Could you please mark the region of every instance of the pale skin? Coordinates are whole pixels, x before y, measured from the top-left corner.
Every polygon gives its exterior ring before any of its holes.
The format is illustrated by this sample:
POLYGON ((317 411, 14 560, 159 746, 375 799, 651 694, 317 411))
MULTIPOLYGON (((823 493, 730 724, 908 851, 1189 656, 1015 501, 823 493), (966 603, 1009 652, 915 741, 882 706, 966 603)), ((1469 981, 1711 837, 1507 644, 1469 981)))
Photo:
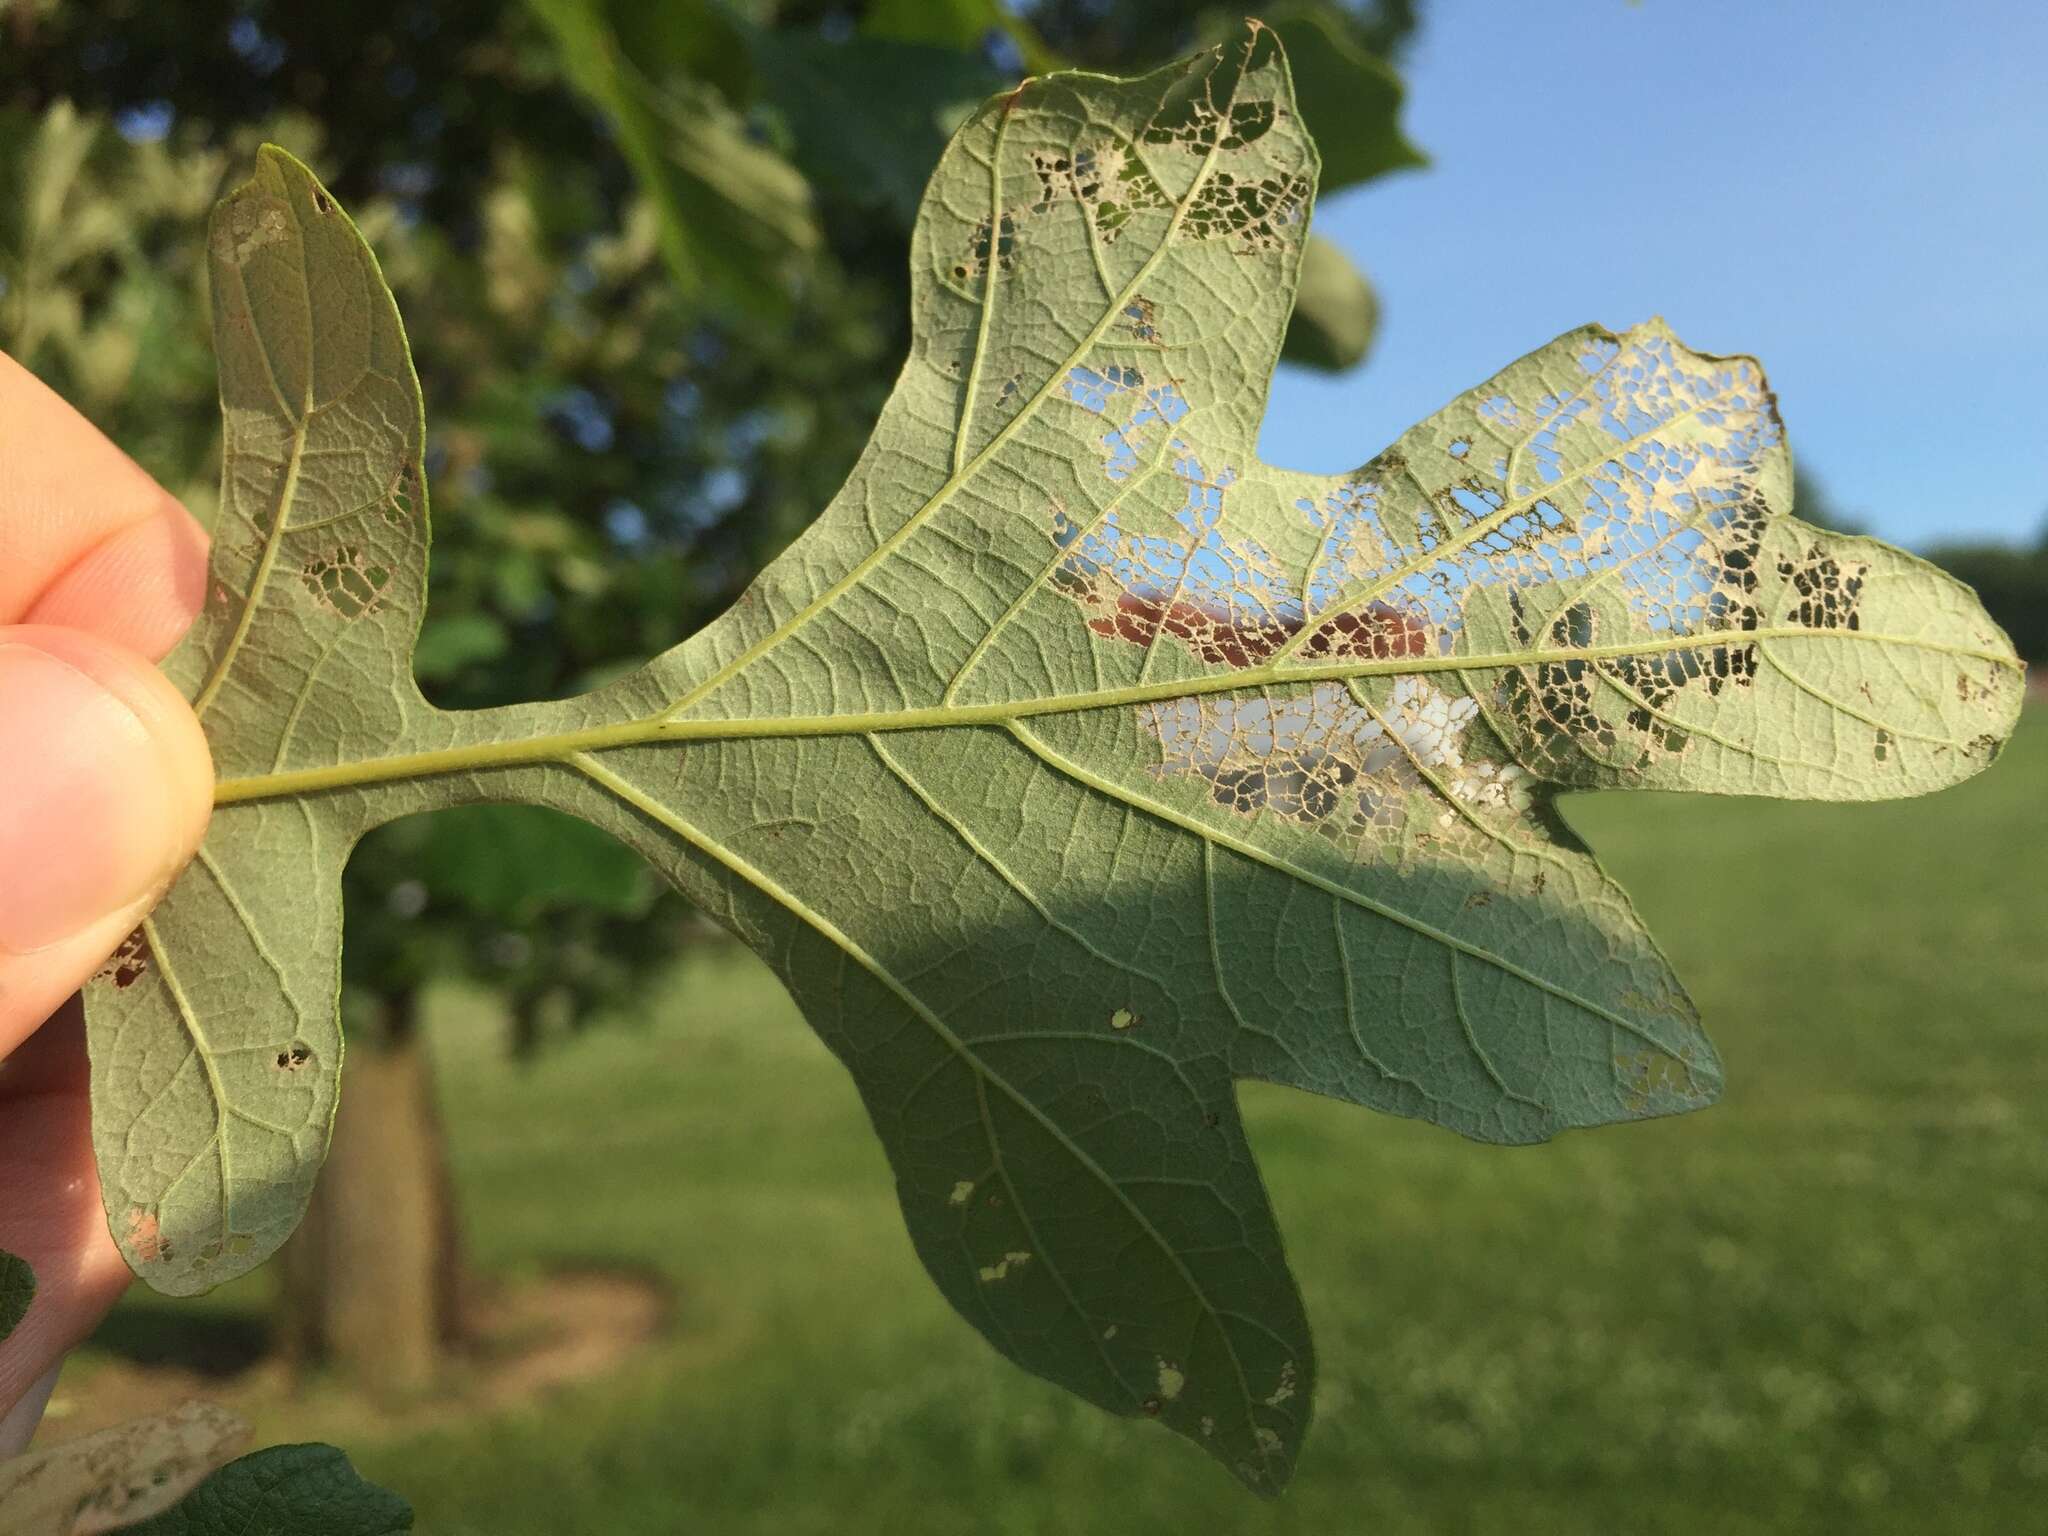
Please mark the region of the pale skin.
POLYGON ((0 353, 0 1249, 25 1257, 37 1275, 38 1296, 19 1329, 0 1344, 0 1457, 27 1443, 64 1354, 89 1334, 131 1278, 108 1232, 91 1148, 84 1029, 76 992, 152 906, 199 844, 211 809, 213 773, 204 738, 190 708, 154 665, 186 631, 205 594, 207 538, 183 507, 67 404, 6 355, 0 353))

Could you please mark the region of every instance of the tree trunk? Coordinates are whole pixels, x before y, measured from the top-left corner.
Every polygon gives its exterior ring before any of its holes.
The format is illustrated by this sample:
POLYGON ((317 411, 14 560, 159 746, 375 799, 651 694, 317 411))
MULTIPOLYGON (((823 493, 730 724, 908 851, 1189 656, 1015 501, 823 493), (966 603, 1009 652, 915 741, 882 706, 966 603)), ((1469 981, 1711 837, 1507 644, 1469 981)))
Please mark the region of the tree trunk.
POLYGON ((281 1253, 280 1342, 295 1362, 332 1368, 367 1387, 401 1394, 426 1388, 437 1375, 445 1347, 460 1337, 463 1309, 461 1257, 453 1181, 427 1053, 417 1029, 417 996, 404 994, 382 1002, 377 1029, 352 1032, 331 1150, 303 1225, 281 1253))

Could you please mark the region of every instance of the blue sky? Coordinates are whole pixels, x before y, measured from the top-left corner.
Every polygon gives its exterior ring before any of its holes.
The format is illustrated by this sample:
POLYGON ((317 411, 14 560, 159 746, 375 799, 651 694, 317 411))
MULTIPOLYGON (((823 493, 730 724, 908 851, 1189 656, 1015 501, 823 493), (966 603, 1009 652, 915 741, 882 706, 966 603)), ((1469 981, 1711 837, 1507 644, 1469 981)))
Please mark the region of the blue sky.
POLYGON ((1908 547, 1964 535, 2030 539, 2048 517, 2048 5, 2039 0, 1982 0, 1956 7, 1780 0, 1445 0, 1425 7, 1422 31, 1407 61, 1409 134, 1434 164, 1349 191, 1319 206, 1314 227, 1345 247, 1378 285, 1385 313, 1377 348, 1362 368, 1335 380, 1283 368, 1262 437, 1262 458, 1318 472, 1352 468, 1460 391, 1564 330, 1590 320, 1621 327, 1660 312, 1696 348, 1759 356, 1778 394, 1794 452, 1842 509, 1908 547))

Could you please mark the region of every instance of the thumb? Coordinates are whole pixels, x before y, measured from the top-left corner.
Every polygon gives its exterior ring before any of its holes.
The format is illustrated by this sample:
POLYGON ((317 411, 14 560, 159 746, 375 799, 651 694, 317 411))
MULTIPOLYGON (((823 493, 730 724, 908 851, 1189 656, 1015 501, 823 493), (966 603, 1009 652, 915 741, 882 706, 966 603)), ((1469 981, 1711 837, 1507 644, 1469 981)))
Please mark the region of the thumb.
POLYGON ((144 916, 197 848, 210 812, 213 769, 198 719, 168 680, 142 656, 83 631, 31 625, 0 627, 0 1059, 4 1057, 94 971, 144 916))

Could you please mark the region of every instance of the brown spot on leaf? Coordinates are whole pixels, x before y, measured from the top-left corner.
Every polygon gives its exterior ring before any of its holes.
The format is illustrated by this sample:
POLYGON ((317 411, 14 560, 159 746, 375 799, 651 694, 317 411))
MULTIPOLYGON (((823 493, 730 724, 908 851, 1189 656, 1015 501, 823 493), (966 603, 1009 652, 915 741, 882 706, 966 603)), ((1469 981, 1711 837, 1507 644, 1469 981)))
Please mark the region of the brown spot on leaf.
POLYGON ((147 973, 150 958, 147 942, 141 929, 137 928, 128 935, 92 978, 96 982, 110 982, 119 989, 126 989, 147 973))
POLYGON ((243 266, 264 248, 285 241, 289 236, 291 225, 290 214, 285 204, 273 198, 242 196, 225 202, 214 226, 212 244, 215 256, 236 266, 243 266))

